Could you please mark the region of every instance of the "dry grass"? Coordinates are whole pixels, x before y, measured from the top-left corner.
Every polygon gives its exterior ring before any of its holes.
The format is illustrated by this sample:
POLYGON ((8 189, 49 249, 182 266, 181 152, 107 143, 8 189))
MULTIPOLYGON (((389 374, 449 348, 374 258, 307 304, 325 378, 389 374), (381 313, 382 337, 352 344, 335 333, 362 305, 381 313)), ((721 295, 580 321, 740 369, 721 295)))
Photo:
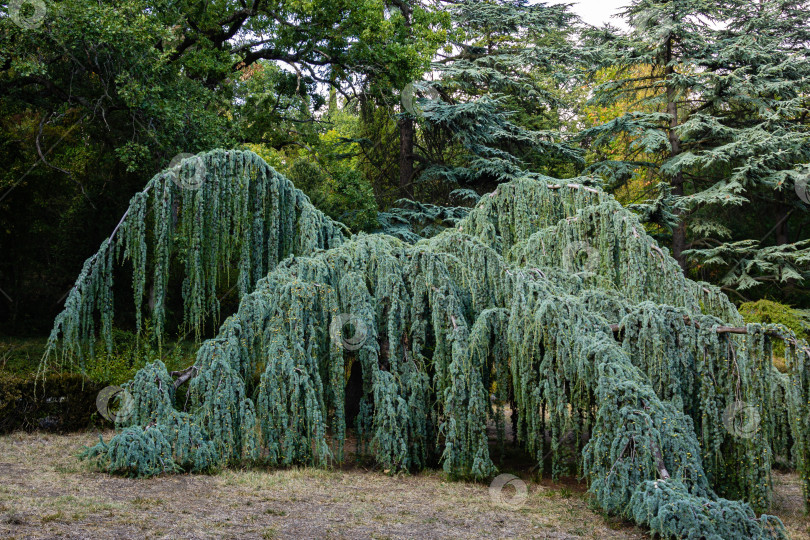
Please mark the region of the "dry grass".
MULTIPOLYGON (((308 468, 280 470, 227 470, 215 476, 169 476, 145 480, 125 479, 98 473, 74 457, 83 445, 92 444, 98 437, 91 433, 55 435, 17 433, 0 438, 0 537, 35 538, 214 538, 496 538, 603 539, 648 538, 640 529, 622 521, 609 519, 588 509, 582 485, 529 482, 529 497, 518 511, 494 505, 486 485, 446 481, 440 473, 430 472, 412 476, 393 477, 356 468, 328 471, 308 468)), ((777 504, 796 538, 807 537, 807 523, 801 512, 801 500, 795 475, 776 475, 777 504)))
POLYGON ((785 524, 793 539, 798 540, 810 539, 810 516, 805 514, 800 479, 796 473, 785 473, 774 471, 773 476, 774 497, 771 512, 781 518, 785 524))

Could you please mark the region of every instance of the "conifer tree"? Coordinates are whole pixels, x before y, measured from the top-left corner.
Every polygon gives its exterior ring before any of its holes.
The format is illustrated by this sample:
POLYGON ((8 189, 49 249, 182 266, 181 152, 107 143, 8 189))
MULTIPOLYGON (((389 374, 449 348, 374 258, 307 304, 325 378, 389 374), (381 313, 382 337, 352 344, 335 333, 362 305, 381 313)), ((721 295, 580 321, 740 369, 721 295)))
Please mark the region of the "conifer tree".
POLYGON ((614 184, 629 180, 633 172, 648 168, 670 185, 674 198, 666 212, 657 214, 672 226, 672 255, 687 269, 689 261, 699 260, 705 269, 716 265, 724 272, 718 277, 724 287, 736 290, 748 288, 764 281, 802 280, 807 273, 808 246, 785 233, 793 209, 804 208, 804 203, 793 194, 793 186, 806 177, 810 151, 807 116, 810 67, 806 50, 808 17, 807 2, 740 2, 721 3, 699 0, 659 2, 636 0, 622 14, 631 28, 626 35, 609 28, 591 32, 598 45, 595 56, 603 58, 596 67, 617 69, 617 77, 596 88, 593 103, 606 106, 621 98, 633 102, 637 109, 579 134, 582 141, 600 146, 622 135, 632 140, 631 154, 595 164, 592 168, 612 178, 614 184), (667 216, 676 215, 674 224, 667 216), (761 219, 766 208, 768 219, 761 219), (766 233, 773 227, 774 237, 766 233))
MULTIPOLYGON (((181 470, 203 471, 238 463, 326 465, 343 460, 347 428, 355 428, 359 450, 393 473, 440 465, 452 477, 485 479, 497 471, 488 443, 487 424, 493 422, 503 435, 507 408, 515 418, 515 441, 542 465, 549 454, 553 477, 579 470, 600 508, 636 521, 664 537, 787 538, 782 523, 774 516, 754 514, 770 506, 770 469, 777 454, 799 470, 810 505, 810 348, 787 328, 772 324, 746 324, 719 288, 685 278, 679 266, 646 232, 637 217, 599 189, 542 178, 518 178, 485 195, 458 225, 412 245, 385 234, 347 236, 283 178, 250 152, 216 151, 185 164, 180 177, 186 181, 205 166, 201 189, 177 193, 161 172, 135 200, 124 222, 133 244, 108 238, 78 280, 65 313, 56 320, 51 346, 70 355, 92 343, 94 320, 109 321, 114 245, 149 247, 162 256, 145 261, 158 269, 167 259, 166 233, 142 237, 144 199, 154 197, 159 232, 174 220, 159 208, 179 204, 175 242, 194 245, 201 233, 189 223, 202 223, 218 192, 229 209, 254 185, 253 211, 235 215, 242 223, 238 242, 226 241, 232 253, 264 253, 266 276, 257 280, 213 338, 204 342, 190 368, 170 375, 159 360, 142 369, 126 387, 132 396, 131 411, 113 438, 85 451, 107 471, 143 477, 181 470), (346 415, 346 373, 357 365, 363 382, 357 417, 350 423, 346 415), (783 347, 788 371, 782 374, 771 364, 773 346, 783 347), (339 328, 345 314, 354 320, 355 334, 350 341, 339 328), (188 383, 189 406, 176 402, 174 389, 188 383), (736 411, 743 405, 755 415, 741 427, 736 411), (199 219, 188 222, 181 217, 191 208, 199 219), (489 391, 497 386, 494 407, 489 391)), ((207 287, 189 285, 186 300, 193 306, 205 303, 207 287)), ((221 211, 202 230, 219 230, 236 218, 221 211)), ((193 265, 185 269, 191 283, 206 274, 193 265)), ((223 255, 201 255, 203 270, 223 255)), ((252 281, 254 262, 240 265, 252 281)))
POLYGON ((720 167, 726 167, 727 182, 741 185, 746 202, 742 208, 747 219, 735 219, 735 213, 719 210, 717 205, 694 205, 696 219, 707 222, 712 214, 719 214, 732 232, 727 236, 706 234, 708 242, 693 241, 694 248, 687 254, 691 259, 723 273, 723 286, 744 291, 763 283, 800 283, 808 276, 809 246, 796 232, 806 220, 808 204, 806 189, 810 176, 810 57, 809 51, 810 4, 804 0, 775 2, 734 2, 727 13, 728 28, 721 34, 722 46, 712 69, 723 74, 715 84, 715 93, 709 98, 717 121, 698 115, 683 128, 690 140, 715 139, 716 143, 684 160, 694 168, 711 173, 720 167), (755 239, 734 233, 741 228, 756 231, 755 239), (769 217, 758 227, 750 227, 764 214, 769 217), (710 244, 717 237, 730 240, 721 245, 710 244))
POLYGON ((443 55, 432 65, 439 78, 422 86, 422 90, 432 89, 437 98, 420 100, 425 122, 422 141, 415 146, 421 166, 421 181, 442 183, 450 188, 476 189, 480 192, 494 189, 497 184, 525 175, 527 170, 572 174, 583 160, 578 152, 560 137, 560 109, 567 105, 562 95, 571 78, 569 67, 577 56, 571 40, 577 19, 567 6, 532 5, 527 0, 464 1, 451 8, 452 16, 460 34, 451 54, 443 55))

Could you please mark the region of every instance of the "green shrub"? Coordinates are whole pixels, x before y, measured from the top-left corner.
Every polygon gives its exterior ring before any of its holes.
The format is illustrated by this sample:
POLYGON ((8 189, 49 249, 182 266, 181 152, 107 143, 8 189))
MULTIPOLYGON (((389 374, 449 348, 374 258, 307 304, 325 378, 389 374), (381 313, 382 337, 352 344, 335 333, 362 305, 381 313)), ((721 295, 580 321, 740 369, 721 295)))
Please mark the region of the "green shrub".
POLYGON ((0 372, 19 374, 21 375, 36 372, 38 365, 46 346, 46 338, 10 338, 4 337, 0 342, 0 372))
MULTIPOLYGON (((21 430, 41 429, 51 431, 72 431, 86 428, 96 423, 108 423, 97 411, 96 398, 102 388, 112 385, 120 385, 132 379, 140 369, 157 358, 162 358, 169 371, 182 369, 194 363, 193 344, 183 342, 165 343, 161 352, 154 345, 149 323, 145 321, 147 336, 138 340, 134 333, 116 329, 113 333, 113 350, 109 353, 101 342, 96 345, 97 355, 85 363, 83 373, 66 372, 50 374, 43 379, 36 379, 36 367, 44 349, 44 340, 6 340, 0 346, 0 369, 0 433, 21 430)), ((180 398, 185 397, 184 389, 180 398)))
POLYGON ((112 352, 107 351, 102 342, 96 344, 96 356, 87 360, 84 367, 84 373, 90 380, 108 385, 120 385, 132 379, 139 370, 159 357, 166 365, 169 371, 180 370, 194 363, 194 343, 178 342, 165 342, 161 350, 157 348, 153 334, 151 324, 147 319, 144 323, 145 336, 139 340, 134 332, 113 329, 113 345, 112 352))
POLYGON ((72 431, 86 428, 92 425, 96 411, 96 397, 104 385, 90 380, 80 374, 68 373, 59 373, 50 375, 37 381, 33 375, 23 376, 0 372, 0 434, 20 429, 24 430, 41 429, 51 431, 72 431))
MULTIPOLYGON (((743 317, 746 323, 760 323, 765 324, 770 323, 781 324, 794 332, 798 338, 810 339, 810 318, 806 311, 795 309, 787 305, 777 302, 763 299, 755 302, 747 302, 740 305, 738 310, 743 317)), ((779 371, 785 373, 787 369, 784 357, 784 344, 779 342, 774 345, 774 355, 773 362, 779 371)))
POLYGON ((810 317, 803 311, 778 302, 763 299, 755 302, 747 302, 740 305, 738 310, 748 324, 749 322, 760 323, 770 323, 781 324, 792 330, 797 336, 807 339, 810 335, 810 317))

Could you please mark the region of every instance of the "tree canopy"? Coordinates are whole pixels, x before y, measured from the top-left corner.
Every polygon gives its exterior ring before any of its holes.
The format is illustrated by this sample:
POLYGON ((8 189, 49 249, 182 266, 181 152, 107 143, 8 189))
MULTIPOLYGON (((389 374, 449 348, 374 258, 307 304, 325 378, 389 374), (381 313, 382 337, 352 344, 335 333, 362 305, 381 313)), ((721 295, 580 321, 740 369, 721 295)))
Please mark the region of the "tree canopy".
POLYGON ((145 0, 109 0, 90 4, 68 0, 47 5, 36 24, 22 24, 10 14, 18 3, 7 4, 0 20, 0 108, 4 124, 0 203, 0 244, 7 257, 0 261, 0 317, 10 333, 47 331, 43 322, 58 313, 80 264, 108 234, 145 177, 169 165, 173 157, 219 147, 252 149, 287 176, 312 168, 314 181, 299 186, 331 216, 358 230, 385 228, 391 208, 404 196, 406 205, 463 206, 463 189, 479 194, 527 173, 568 179, 585 173, 643 216, 651 233, 671 248, 689 277, 718 284, 738 302, 771 299, 802 308, 806 300, 807 250, 808 75, 806 2, 631 2, 623 15, 629 29, 587 27, 564 5, 495 0, 482 2, 343 0, 335 2, 275 1, 192 3, 145 0), (402 105, 414 95, 418 111, 402 105))

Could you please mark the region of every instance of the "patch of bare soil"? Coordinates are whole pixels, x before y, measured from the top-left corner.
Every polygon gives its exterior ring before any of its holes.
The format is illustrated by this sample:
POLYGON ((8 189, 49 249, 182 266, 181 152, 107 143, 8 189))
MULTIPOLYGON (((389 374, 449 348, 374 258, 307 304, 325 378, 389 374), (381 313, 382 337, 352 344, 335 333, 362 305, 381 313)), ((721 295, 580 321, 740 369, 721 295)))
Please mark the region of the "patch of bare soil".
MULTIPOLYGON (((31 538, 459 538, 634 539, 650 537, 632 524, 607 518, 588 509, 583 487, 575 483, 556 484, 526 480, 529 495, 523 505, 515 509, 493 503, 487 485, 448 481, 438 472, 393 477, 359 468, 328 470, 305 468, 278 470, 226 470, 216 475, 177 475, 146 479, 126 479, 100 473, 75 458, 83 446, 93 444, 99 437, 92 433, 53 435, 17 433, 0 438, 0 537, 31 538)), ((776 475, 777 503, 786 512, 799 511, 790 527, 794 533, 808 528, 801 511, 801 496, 796 475, 776 475)))

